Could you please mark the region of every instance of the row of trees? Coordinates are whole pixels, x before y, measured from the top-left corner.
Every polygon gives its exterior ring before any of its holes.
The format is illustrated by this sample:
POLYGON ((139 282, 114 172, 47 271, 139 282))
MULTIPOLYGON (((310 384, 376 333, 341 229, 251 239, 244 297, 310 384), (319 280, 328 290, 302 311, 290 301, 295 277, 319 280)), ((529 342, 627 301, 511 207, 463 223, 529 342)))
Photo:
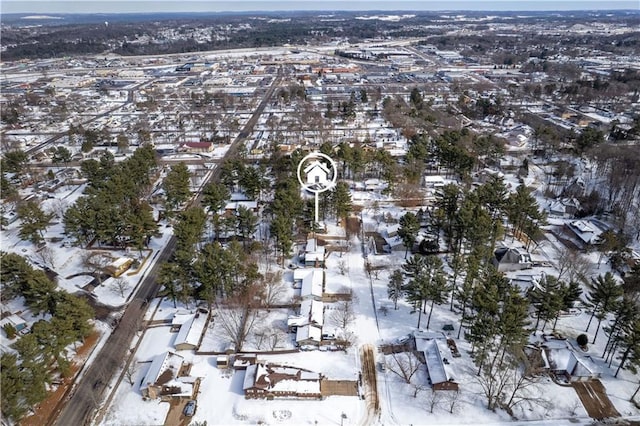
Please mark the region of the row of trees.
MULTIPOLYGON (((47 389, 53 382, 54 376, 68 377, 71 373, 71 361, 69 357, 69 345, 82 341, 91 333, 92 328, 89 321, 93 316, 93 311, 84 300, 58 289, 55 283, 48 278, 42 270, 32 268, 24 258, 15 254, 1 252, 0 257, 0 281, 2 285, 3 298, 8 300, 18 297, 24 297, 26 304, 33 313, 48 318, 36 322, 29 333, 19 338, 12 346, 16 353, 3 352, 1 359, 2 414, 16 422, 32 407, 46 397, 47 389)), ((9 325, 3 328, 8 337, 12 339, 17 336, 16 330, 9 325)))

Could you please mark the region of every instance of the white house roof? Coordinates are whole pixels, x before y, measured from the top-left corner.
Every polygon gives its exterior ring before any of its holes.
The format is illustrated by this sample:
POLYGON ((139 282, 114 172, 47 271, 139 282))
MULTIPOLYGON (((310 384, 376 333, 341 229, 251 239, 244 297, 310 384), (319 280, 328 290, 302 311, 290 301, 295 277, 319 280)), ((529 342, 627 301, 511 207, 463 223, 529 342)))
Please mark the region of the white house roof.
POLYGON ((297 328, 296 338, 296 342, 299 342, 307 340, 312 340, 318 343, 321 341, 321 329, 310 325, 305 325, 297 328))
POLYGON ((247 209, 251 210, 255 210, 259 207, 257 201, 231 201, 225 205, 225 210, 234 210, 232 211, 238 210, 241 206, 247 209))
POLYGON ((317 160, 315 160, 311 162, 304 168, 304 173, 307 174, 311 171, 316 169, 320 171, 324 172, 325 175, 328 175, 330 171, 329 170, 323 163, 317 160))
POLYGON ((178 326, 183 324, 193 318, 193 317, 195 313, 194 311, 186 311, 178 310, 174 315, 172 321, 172 325, 174 326, 178 326))
POLYGON ((450 366, 444 363, 443 359, 448 357, 442 354, 447 354, 448 348, 443 339, 434 339, 427 341, 424 352, 427 369, 432 383, 434 384, 447 382, 454 379, 450 370, 450 366))
POLYGON ((181 344, 187 344, 197 346, 205 326, 207 317, 207 314, 202 313, 193 314, 191 318, 182 324, 175 341, 174 346, 181 344))
POLYGON ((588 377, 599 374, 600 370, 593 362, 586 358, 577 355, 568 345, 565 341, 556 341, 552 340, 544 343, 548 356, 549 361, 553 369, 558 370, 563 370, 573 377, 588 377))
POLYGON ((573 231, 583 242, 591 244, 595 242, 604 231, 597 226, 591 221, 585 220, 577 220, 569 223, 570 227, 573 231))
POLYGON ((304 315, 301 315, 297 316, 289 316, 287 322, 287 326, 290 327, 299 327, 310 324, 309 323, 309 317, 304 315))
POLYGON ((323 325, 323 314, 324 306, 323 302, 318 301, 310 299, 302 300, 300 311, 301 316, 308 318, 307 324, 315 324, 321 326, 323 325))
POLYGON ((251 388, 255 385, 256 378, 263 374, 266 374, 267 372, 263 364, 255 364, 247 366, 243 383, 243 390, 251 388))
POLYGON ((311 238, 313 239, 308 239, 306 245, 305 249, 305 253, 309 254, 316 253, 321 253, 323 256, 325 252, 325 247, 317 244, 317 243, 316 239, 311 238))
POLYGON ((429 343, 430 342, 435 339, 446 339, 446 335, 442 332, 425 331, 421 330, 417 330, 413 332, 416 345, 416 351, 425 351, 429 343))
MULTIPOLYGON (((302 276, 301 281, 301 297, 303 298, 311 296, 321 298, 323 290, 324 270, 317 268, 312 269, 304 269, 300 270, 308 272, 302 276)), ((294 274, 294 280, 295 278, 295 272, 294 274)), ((299 277, 302 273, 298 275, 299 277)))

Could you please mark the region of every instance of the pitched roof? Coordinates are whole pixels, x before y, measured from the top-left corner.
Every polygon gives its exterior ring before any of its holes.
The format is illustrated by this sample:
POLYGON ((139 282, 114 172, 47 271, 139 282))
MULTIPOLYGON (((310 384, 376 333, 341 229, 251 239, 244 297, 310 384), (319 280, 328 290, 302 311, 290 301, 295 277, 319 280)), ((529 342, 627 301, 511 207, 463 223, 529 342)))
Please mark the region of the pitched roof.
POLYGON ((151 386, 158 384, 164 384, 176 377, 184 360, 184 357, 172 352, 168 351, 164 353, 156 356, 153 360, 144 378, 140 387, 141 391, 151 386))

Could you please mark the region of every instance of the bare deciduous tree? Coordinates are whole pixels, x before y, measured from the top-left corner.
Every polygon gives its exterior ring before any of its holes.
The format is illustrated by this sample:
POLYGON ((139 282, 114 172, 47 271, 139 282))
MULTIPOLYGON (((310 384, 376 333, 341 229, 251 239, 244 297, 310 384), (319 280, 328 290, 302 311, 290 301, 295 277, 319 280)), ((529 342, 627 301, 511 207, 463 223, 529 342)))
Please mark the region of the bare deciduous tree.
POLYGON ((233 347, 236 352, 241 351, 249 335, 257 324, 260 317, 258 309, 260 299, 254 296, 261 293, 257 283, 241 294, 227 300, 226 306, 217 306, 217 322, 222 327, 223 333, 230 341, 233 347))
POLYGON ((430 413, 433 413, 435 408, 438 406, 442 398, 442 393, 438 391, 436 391, 432 389, 427 395, 427 405, 430 413))
POLYGON ((59 218, 63 218, 66 211, 69 206, 69 202, 67 200, 58 198, 54 200, 53 200, 51 209, 54 214, 59 218))
POLYGON ((445 393, 445 397, 444 397, 446 405, 449 411, 449 413, 454 414, 452 413, 457 412, 457 408, 459 404, 460 400, 460 392, 456 391, 448 391, 446 392, 445 393))
POLYGON ((98 251, 93 251, 89 250, 84 252, 81 257, 83 266, 87 267, 93 275, 97 278, 99 283, 102 284, 102 276, 105 272, 106 266, 110 264, 112 261, 108 254, 98 251))
POLYGON ((268 336, 269 346, 270 350, 274 350, 278 347, 280 343, 286 341, 287 337, 287 332, 286 334, 283 330, 277 329, 276 329, 268 336))
POLYGON ((268 308, 278 303, 281 299, 281 298, 285 293, 286 287, 282 280, 282 271, 275 272, 266 272, 262 281, 264 287, 263 292, 264 296, 263 300, 263 304, 268 308))
POLYGON ((136 370, 136 366, 137 360, 133 358, 129 364, 126 369, 125 374, 125 376, 127 380, 130 385, 134 385, 134 381, 136 370))
POLYGON ((355 319, 355 315, 353 307, 353 298, 350 300, 346 300, 337 302, 333 304, 328 316, 329 321, 336 327, 340 329, 342 333, 346 335, 350 326, 355 319))
POLYGON ((413 396, 415 399, 418 395, 420 393, 426 390, 427 388, 424 384, 420 383, 411 383, 411 387, 413 388, 413 396))
POLYGON ((421 364, 413 352, 401 352, 399 353, 390 354, 391 361, 387 362, 386 365, 389 370, 404 380, 406 384, 411 384, 411 379, 418 370, 421 364))
POLYGON ((564 247, 558 251, 557 263, 558 273, 558 280, 563 280, 565 277, 567 282, 577 282, 586 283, 590 274, 592 267, 589 261, 576 250, 569 247, 564 247))
POLYGON ((347 271, 347 264, 345 260, 340 260, 338 264, 338 268, 341 275, 346 275, 347 271))
POLYGON ((55 267, 55 256, 53 251, 50 246, 45 246, 36 252, 37 258, 46 266, 52 269, 56 268, 55 267))
POLYGON ((116 292, 116 293, 120 294, 120 296, 124 298, 125 296, 125 292, 128 286, 127 282, 123 277, 119 277, 112 280, 112 291, 116 292))
POLYGON ((483 393, 487 399, 487 406, 491 411, 500 408, 510 411, 518 405, 523 404, 531 406, 536 405, 543 407, 550 403, 539 393, 535 387, 537 380, 533 377, 526 376, 525 372, 523 367, 517 358, 507 353, 501 362, 487 363, 481 373, 476 378, 482 389, 483 393))

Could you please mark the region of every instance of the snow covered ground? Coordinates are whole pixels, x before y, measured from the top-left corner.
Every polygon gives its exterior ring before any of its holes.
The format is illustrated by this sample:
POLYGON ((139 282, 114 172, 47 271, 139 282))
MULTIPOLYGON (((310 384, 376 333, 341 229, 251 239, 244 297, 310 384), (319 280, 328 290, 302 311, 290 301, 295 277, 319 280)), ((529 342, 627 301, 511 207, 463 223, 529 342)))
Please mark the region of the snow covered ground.
MULTIPOLYGON (((522 406, 514 412, 519 421, 515 422, 504 412, 487 411, 480 385, 476 379, 476 368, 470 356, 470 345, 462 339, 455 339, 462 357, 452 360, 451 365, 461 389, 456 399, 446 392, 439 395, 432 412, 430 407, 433 394, 426 382, 426 370, 424 364, 411 381, 420 387, 414 398, 415 386, 409 385, 388 369, 378 372, 378 386, 382 409, 380 423, 397 424, 481 424, 486 425, 525 422, 529 424, 589 424, 591 420, 582 406, 575 391, 569 387, 561 387, 544 376, 535 387, 538 395, 545 396, 549 403, 545 406, 522 406)), ((327 260, 327 280, 340 279, 352 288, 356 302, 356 320, 352 328, 357 340, 355 345, 346 352, 326 352, 316 351, 274 355, 259 355, 260 360, 310 369, 333 379, 356 379, 361 366, 356 348, 362 344, 389 342, 416 330, 417 316, 406 302, 400 300, 396 311, 386 292, 389 273, 404 262, 404 252, 371 258, 372 262, 389 266, 370 279, 366 274, 359 240, 353 239, 349 254, 332 253, 327 260), (386 315, 379 310, 382 305, 388 308, 386 315)), ((205 421, 209 424, 360 424, 366 413, 364 402, 356 397, 330 397, 322 401, 277 400, 273 401, 245 400, 242 393, 243 371, 233 373, 216 368, 215 356, 196 355, 188 351, 179 352, 193 363, 192 374, 203 378, 198 397, 198 409, 192 421, 205 421)), ((168 404, 141 401, 138 382, 145 373, 147 364, 139 363, 138 378, 134 387, 123 381, 117 391, 117 395, 103 424, 153 424, 160 422, 168 410, 168 404)), ((603 372, 602 380, 612 401, 623 416, 639 416, 640 411, 627 401, 638 380, 624 370, 617 379, 613 377, 616 361, 610 369, 599 357, 604 349, 605 337, 601 331, 597 343, 590 346, 588 353, 603 372)), ((148 330, 136 355, 137 360, 143 362, 155 355, 171 348, 172 336, 165 327, 148 330)), ((445 324, 452 324, 455 328, 450 337, 456 337, 460 317, 449 310, 448 304, 435 307, 429 329, 440 332, 445 324)), ((558 331, 570 339, 583 332, 591 314, 583 311, 579 316, 563 317, 558 322, 558 331)), ((224 337, 208 332, 205 339, 208 350, 218 350, 224 346, 224 337)), ((159 307, 153 319, 168 319, 175 310, 172 303, 164 301, 159 307)), ((287 310, 275 309, 263 319, 267 323, 286 319, 287 310)), ((423 315, 421 329, 425 327, 427 319, 423 315)), ((290 274, 284 274, 285 280, 289 285, 290 274)), ((590 330, 591 337, 595 329, 594 322, 590 330)), ((378 353, 378 361, 384 356, 378 353)))
MULTIPOLYGON (((355 337, 354 345, 345 352, 314 351, 275 355, 259 354, 259 360, 309 369, 332 379, 357 380, 360 371, 359 346, 366 344, 379 345, 384 342, 391 342, 416 330, 418 319, 409 304, 399 299, 397 311, 386 295, 390 273, 404 263, 404 251, 364 258, 360 240, 356 237, 350 241, 350 251, 343 254, 332 252, 326 260, 326 281, 333 290, 346 285, 354 295, 356 319, 350 328, 355 337), (370 277, 365 271, 365 261, 381 269, 370 277)), ((409 385, 388 369, 378 372, 378 387, 382 410, 380 424, 497 424, 514 422, 506 413, 487 410, 470 352, 472 348, 463 338, 457 339, 460 317, 445 304, 434 308, 429 330, 442 331, 444 325, 454 325, 450 335, 455 340, 462 357, 451 360, 451 367, 460 386, 460 393, 455 399, 450 395, 440 396, 431 409, 433 394, 426 382, 426 370, 423 364, 409 385)), ((330 397, 322 401, 277 400, 273 401, 245 400, 242 390, 244 371, 233 372, 216 368, 216 355, 197 355, 191 351, 179 351, 180 355, 192 364, 191 375, 202 378, 194 421, 205 421, 209 424, 361 424, 367 413, 364 401, 356 397, 330 397)), ((169 404, 142 400, 140 382, 148 370, 153 357, 173 349, 176 334, 166 325, 149 328, 131 344, 135 351, 131 385, 126 377, 121 383, 113 382, 113 398, 102 421, 104 425, 149 425, 162 424, 169 410, 169 404)), ((513 412, 517 418, 530 424, 587 424, 591 423, 574 389, 560 386, 543 377, 534 387, 552 403, 547 406, 521 406, 513 412)), ((628 400, 638 384, 638 377, 623 369, 615 379, 618 360, 614 360, 611 367, 601 359, 607 337, 601 330, 595 344, 590 345, 586 355, 599 367, 609 397, 622 416, 640 416, 640 411, 628 400)), ((122 306, 142 279, 171 234, 171 228, 161 228, 164 236, 152 239, 149 253, 143 253, 143 268, 123 274, 125 285, 122 295, 110 278, 93 290, 102 304, 122 306)), ((52 267, 58 274, 58 284, 72 293, 78 291, 92 280, 89 276, 77 274, 84 270, 80 255, 83 250, 71 246, 64 240, 58 243, 47 243, 52 250, 52 267)), ((380 229, 386 225, 375 220, 373 201, 379 199, 381 206, 378 215, 388 213, 397 220, 404 211, 371 192, 353 194, 365 207, 362 218, 367 229, 380 229)), ((45 263, 32 244, 20 240, 16 222, 3 229, 2 248, 26 256, 39 266, 45 263)), ((280 328, 285 336, 278 348, 293 349, 293 335, 286 332, 286 320, 292 309, 280 308, 260 313, 259 325, 266 330, 280 328)), ((556 330, 571 341, 586 330, 591 313, 584 310, 577 315, 561 317, 556 330)), ((553 262, 563 244, 551 234, 547 234, 547 240, 532 252, 533 261, 553 262)), ((169 321, 175 312, 185 306, 174 307, 171 301, 151 301, 145 320, 169 321)), ((204 351, 223 351, 229 345, 213 319, 213 325, 207 330, 200 349, 204 351)), ((82 192, 83 187, 68 187, 59 189, 55 199, 46 200, 43 207, 55 212, 62 201, 70 205, 82 192)), ((297 294, 293 287, 292 271, 285 269, 283 273, 284 292, 280 299, 287 303, 297 294)), ((610 270, 607 264, 598 265, 598 253, 586 254, 595 275, 610 270)), ((62 223, 58 222, 48 228, 45 238, 62 237, 62 223)), ((527 274, 554 273, 553 267, 540 266, 526 272, 527 274)), ((261 349, 254 339, 248 339, 245 350, 256 351, 261 349)), ((592 338, 597 324, 594 320, 587 334, 592 338)), ((552 218, 551 225, 563 225, 564 219, 552 218)), ((329 224, 330 234, 339 234, 339 229, 329 224)), ((506 178, 514 188, 517 180, 510 176, 506 178)), ((427 317, 422 315, 421 330, 426 327, 427 317)), ((139 256, 135 251, 116 255, 139 256)), ((538 334, 531 336, 532 341, 539 340, 538 334)), ((534 173, 531 182, 541 178, 534 173)), ((518 247, 508 238, 505 243, 518 247)))

